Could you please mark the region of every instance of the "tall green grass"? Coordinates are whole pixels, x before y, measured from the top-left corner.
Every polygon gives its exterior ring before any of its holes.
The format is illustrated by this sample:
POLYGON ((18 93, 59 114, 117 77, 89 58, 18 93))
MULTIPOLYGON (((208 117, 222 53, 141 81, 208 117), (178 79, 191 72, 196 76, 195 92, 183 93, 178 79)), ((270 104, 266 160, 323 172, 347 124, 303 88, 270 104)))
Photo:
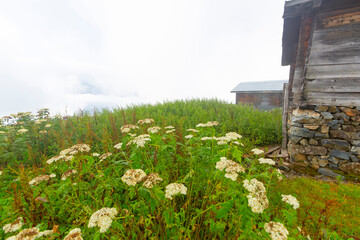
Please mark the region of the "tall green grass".
POLYGON ((161 126, 171 125, 179 126, 180 130, 192 127, 201 122, 218 121, 222 123, 216 133, 237 132, 253 144, 262 145, 281 143, 281 109, 275 109, 267 112, 258 110, 250 106, 244 106, 231 104, 215 99, 194 99, 192 100, 181 100, 152 105, 134 105, 123 108, 106 109, 92 113, 81 111, 65 119, 59 118, 48 118, 48 114, 33 115, 25 117, 16 118, 17 122, 22 124, 0 127, 0 131, 6 132, 0 135, 0 161, 2 165, 11 164, 41 164, 44 158, 55 155, 60 150, 78 143, 89 143, 97 149, 108 149, 121 139, 119 132, 120 127, 127 123, 135 124, 139 119, 152 118, 161 126), (29 130, 26 134, 19 134, 18 130, 22 128, 29 130), (33 121, 40 118, 47 120, 37 124, 33 121), (44 127, 48 124, 52 125, 48 128, 44 127), (47 133, 41 133, 44 129, 47 133))

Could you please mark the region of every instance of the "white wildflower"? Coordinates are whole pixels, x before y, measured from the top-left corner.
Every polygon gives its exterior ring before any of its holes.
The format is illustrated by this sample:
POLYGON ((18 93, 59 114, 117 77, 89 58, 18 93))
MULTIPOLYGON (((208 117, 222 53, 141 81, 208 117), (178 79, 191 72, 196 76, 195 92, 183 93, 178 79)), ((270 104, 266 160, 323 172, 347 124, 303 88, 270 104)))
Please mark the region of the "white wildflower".
POLYGON ((144 120, 140 120, 139 119, 138 124, 149 124, 154 123, 154 120, 152 119, 142 119, 144 120))
POLYGON ((61 178, 61 180, 65 180, 72 175, 78 172, 77 171, 76 169, 70 169, 65 172, 63 174, 61 178))
POLYGON ((29 130, 25 129, 19 129, 18 132, 19 133, 21 134, 27 132, 29 130))
POLYGON ((294 210, 295 209, 299 208, 299 202, 294 196, 290 195, 281 195, 282 197, 282 201, 283 201, 293 206, 294 210))
POLYGON ((210 140, 218 140, 218 138, 214 137, 204 137, 200 139, 203 141, 210 140))
POLYGON ((286 240, 289 233, 288 231, 282 223, 272 221, 268 223, 265 223, 264 228, 267 233, 269 233, 270 236, 272 240, 286 240))
POLYGON ((167 126, 163 128, 165 129, 174 129, 176 127, 169 125, 171 126, 167 126))
POLYGON ((145 179, 145 182, 142 184, 147 188, 152 188, 161 181, 163 181, 163 179, 156 173, 152 173, 148 175, 147 175, 145 179))
POLYGON ((100 228, 100 232, 102 233, 106 232, 111 225, 114 217, 116 216, 118 212, 116 208, 108 208, 106 207, 99 210, 92 214, 89 221, 88 226, 90 228, 98 226, 100 228))
POLYGON ((147 141, 151 141, 150 136, 151 135, 145 134, 141 135, 140 135, 136 137, 132 140, 131 140, 127 143, 127 147, 128 146, 132 144, 136 144, 138 148, 139 147, 144 147, 147 141))
POLYGON ((39 131, 39 134, 46 134, 48 132, 46 130, 43 130, 39 131))
POLYGON ((51 127, 51 124, 46 124, 45 127, 47 128, 51 127))
POLYGON ((13 222, 9 224, 4 225, 3 228, 2 228, 6 235, 6 233, 14 232, 18 230, 24 225, 23 220, 23 219, 24 218, 20 217, 18 218, 13 222))
POLYGON ((166 134, 171 133, 177 131, 174 129, 170 129, 172 130, 168 130, 165 132, 166 134))
POLYGON ((109 152, 103 154, 99 157, 100 161, 101 162, 113 154, 109 152))
POLYGON ((99 157, 100 155, 100 154, 95 152, 95 153, 92 154, 93 157, 99 157))
POLYGON ((220 145, 224 145, 228 143, 227 141, 218 141, 217 144, 220 145))
POLYGON ((236 173, 227 173, 224 175, 226 179, 227 178, 228 178, 232 180, 232 181, 236 181, 236 180, 238 176, 239 175, 235 172, 236 173))
POLYGON ((10 239, 19 240, 32 240, 36 239, 38 235, 40 232, 38 228, 34 227, 33 228, 25 229, 21 231, 15 236, 10 237, 10 239))
POLYGON ((185 185, 178 183, 172 183, 168 185, 167 184, 165 191, 165 197, 171 200, 174 195, 181 194, 186 195, 187 193, 187 187, 186 189, 185 185))
POLYGON ((146 173, 143 170, 139 169, 130 169, 125 172, 125 173, 121 178, 123 182, 130 186, 134 186, 137 183, 141 181, 146 177, 146 173))
POLYGON ((228 141, 232 141, 237 140, 242 138, 242 136, 237 133, 233 132, 228 132, 230 133, 226 133, 225 137, 226 137, 228 141))
POLYGON ((265 151, 255 148, 251 150, 253 153, 259 155, 259 154, 263 154, 264 152, 265 151))
POLYGON ((258 159, 260 163, 261 164, 265 164, 274 165, 277 163, 271 159, 267 158, 260 158, 258 159))
POLYGON ((133 129, 138 129, 139 127, 135 125, 128 124, 123 126, 122 126, 120 130, 121 130, 122 133, 128 133, 133 129))
POLYGON ((79 228, 74 228, 76 229, 72 229, 64 239, 65 240, 83 240, 82 236, 81 235, 81 229, 79 228))
POLYGON ((231 160, 226 159, 226 157, 221 157, 219 161, 216 163, 216 169, 218 169, 222 171, 225 170, 226 174, 225 173, 225 177, 230 179, 234 181, 236 181, 237 177, 238 177, 238 173, 242 173, 245 172, 245 169, 239 164, 231 160))
POLYGON ((161 129, 161 127, 155 126, 153 127, 151 127, 147 129, 148 132, 152 134, 158 133, 161 129))
POLYGON ((200 122, 197 126, 196 124, 196 127, 208 127, 217 126, 219 123, 216 121, 210 121, 205 124, 201 123, 200 122))
POLYGON ((55 178, 56 176, 57 175, 53 173, 49 175, 51 179, 52 178, 55 178))
POLYGON ((187 129, 186 131, 197 133, 199 132, 199 130, 193 129, 187 129))
POLYGON ((30 181, 29 182, 28 184, 31 185, 38 185, 40 182, 47 181, 51 178, 50 177, 49 175, 41 175, 36 177, 30 181))
POLYGON ((119 149, 123 148, 122 147, 122 143, 117 143, 119 144, 114 145, 114 148, 119 149))
POLYGON ((189 134, 191 135, 186 135, 185 137, 186 139, 190 139, 193 138, 193 135, 189 134))
POLYGON ((254 213, 261 213, 268 207, 269 203, 266 194, 266 189, 263 184, 264 183, 257 181, 255 178, 250 180, 245 180, 243 181, 243 185, 250 193, 251 194, 247 195, 248 201, 248 205, 254 213))
POLYGON ((44 231, 39 233, 36 237, 36 238, 40 238, 43 237, 48 236, 54 233, 53 230, 46 230, 44 231))

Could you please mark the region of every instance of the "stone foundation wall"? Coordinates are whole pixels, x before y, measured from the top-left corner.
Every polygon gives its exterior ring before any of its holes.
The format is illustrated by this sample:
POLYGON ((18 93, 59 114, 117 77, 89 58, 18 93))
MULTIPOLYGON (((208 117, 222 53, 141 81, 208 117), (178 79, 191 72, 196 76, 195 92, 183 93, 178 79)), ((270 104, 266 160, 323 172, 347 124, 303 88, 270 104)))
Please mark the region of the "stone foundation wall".
POLYGON ((289 115, 288 133, 289 137, 288 147, 290 158, 294 166, 298 168, 306 169, 307 173, 320 174, 333 177, 349 175, 360 176, 360 107, 312 106, 308 106, 307 109, 295 109, 289 115))

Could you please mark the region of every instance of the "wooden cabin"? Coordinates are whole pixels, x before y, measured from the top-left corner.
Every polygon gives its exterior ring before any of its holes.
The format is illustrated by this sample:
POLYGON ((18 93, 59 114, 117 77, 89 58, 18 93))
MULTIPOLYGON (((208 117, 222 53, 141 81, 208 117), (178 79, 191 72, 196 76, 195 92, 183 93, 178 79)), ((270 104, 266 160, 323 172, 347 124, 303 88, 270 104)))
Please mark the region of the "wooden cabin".
POLYGON ((278 108, 283 106, 283 86, 288 80, 275 80, 271 81, 265 81, 243 82, 239 83, 230 93, 236 93, 235 102, 237 104, 247 104, 252 105, 256 108, 263 110, 269 110, 274 108, 278 108))
POLYGON ((331 176, 342 175, 349 172, 350 166, 360 165, 360 106, 360 0, 293 0, 285 2, 283 38, 282 65, 290 65, 289 82, 285 101, 288 106, 285 113, 289 117, 287 126, 288 134, 288 150, 293 162, 301 164, 305 167, 309 167, 318 173, 331 176))

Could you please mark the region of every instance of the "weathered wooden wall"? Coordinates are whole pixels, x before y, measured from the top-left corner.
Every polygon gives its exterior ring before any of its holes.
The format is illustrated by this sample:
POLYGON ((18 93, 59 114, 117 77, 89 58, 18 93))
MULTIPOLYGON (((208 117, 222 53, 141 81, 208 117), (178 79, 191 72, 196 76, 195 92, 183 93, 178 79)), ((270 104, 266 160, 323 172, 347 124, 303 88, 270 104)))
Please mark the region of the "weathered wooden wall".
MULTIPOLYGON (((324 8, 314 12, 309 16, 303 17, 303 31, 299 33, 305 35, 305 39, 300 39, 299 49, 303 48, 307 48, 307 58, 305 64, 304 72, 301 71, 301 64, 299 70, 295 72, 293 87, 294 97, 303 105, 325 105, 348 106, 360 106, 360 6, 342 9, 326 8, 326 4, 324 8), (312 19, 311 26, 311 30, 309 27, 309 19, 312 19), (305 76, 301 79, 301 75, 305 76), (306 37, 310 34, 309 38, 306 37)), ((297 58, 305 57, 301 51, 297 58)), ((297 60, 297 69, 299 67, 297 60)))
POLYGON ((283 95, 282 91, 277 91, 273 92, 250 92, 236 93, 236 104, 248 104, 252 105, 257 108, 263 110, 269 110, 269 109, 282 107, 283 103, 283 95))

